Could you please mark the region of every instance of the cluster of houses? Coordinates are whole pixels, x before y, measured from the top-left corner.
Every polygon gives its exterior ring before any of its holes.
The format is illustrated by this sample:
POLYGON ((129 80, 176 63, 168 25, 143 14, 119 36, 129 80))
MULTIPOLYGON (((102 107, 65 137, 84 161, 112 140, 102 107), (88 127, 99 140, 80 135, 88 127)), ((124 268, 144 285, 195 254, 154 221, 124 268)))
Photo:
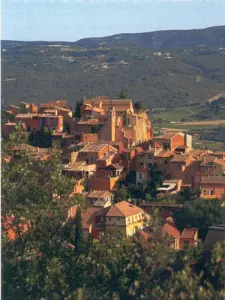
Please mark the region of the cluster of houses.
MULTIPOLYGON (((192 148, 192 137, 186 133, 178 132, 167 132, 158 136, 153 136, 153 129, 147 111, 135 109, 131 99, 111 99, 107 97, 97 97, 93 99, 84 99, 79 111, 80 117, 75 117, 69 108, 67 101, 63 100, 41 103, 39 108, 33 104, 22 102, 17 106, 10 105, 8 112, 14 120, 3 125, 3 137, 7 139, 20 121, 25 132, 37 132, 46 125, 52 133, 52 144, 61 151, 62 172, 66 175, 76 178, 73 194, 82 194, 86 199, 87 209, 81 213, 85 238, 90 233, 97 238, 101 233, 122 230, 127 236, 131 236, 138 232, 145 234, 144 230, 154 208, 158 208, 165 222, 161 229, 173 238, 172 247, 176 249, 182 249, 186 243, 196 245, 198 241, 198 233, 196 228, 186 228, 182 233, 176 228, 172 217, 174 210, 180 209, 180 205, 151 202, 137 206, 126 201, 113 204, 113 192, 120 187, 121 182, 126 182, 128 173, 135 172, 135 184, 141 187, 151 179, 151 168, 159 173, 163 183, 157 190, 158 197, 165 194, 174 195, 185 189, 200 190, 203 201, 217 198, 225 200, 225 152, 217 152, 192 148)), ((28 150, 40 159, 47 159, 46 150, 25 145, 20 145, 15 149, 13 159, 20 157, 21 151, 28 150)), ((71 207, 68 214, 68 220, 73 220, 76 215, 77 207, 71 207)))

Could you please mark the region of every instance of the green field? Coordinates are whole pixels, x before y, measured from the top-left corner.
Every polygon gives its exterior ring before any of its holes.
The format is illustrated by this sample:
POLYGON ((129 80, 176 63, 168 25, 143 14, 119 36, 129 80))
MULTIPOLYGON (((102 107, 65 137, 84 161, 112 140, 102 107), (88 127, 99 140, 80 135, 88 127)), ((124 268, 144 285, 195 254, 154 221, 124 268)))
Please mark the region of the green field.
POLYGON ((172 110, 167 110, 163 107, 160 112, 156 111, 151 113, 150 117, 152 121, 155 132, 158 133, 163 132, 165 128, 172 129, 176 129, 191 134, 193 137, 193 147, 196 148, 210 149, 220 151, 225 151, 225 124, 197 124, 182 124, 182 121, 190 121, 188 122, 200 121, 225 120, 224 112, 224 108, 220 107, 217 113, 213 113, 213 109, 209 108, 211 107, 197 105, 195 106, 180 107, 172 110))
POLYGON ((195 116, 202 111, 202 107, 200 105, 196 105, 196 106, 183 107, 175 108, 172 110, 170 110, 159 112, 154 113, 154 110, 151 114, 152 120, 162 119, 166 121, 174 122, 178 122, 182 119, 187 119, 194 120, 196 119, 195 116))

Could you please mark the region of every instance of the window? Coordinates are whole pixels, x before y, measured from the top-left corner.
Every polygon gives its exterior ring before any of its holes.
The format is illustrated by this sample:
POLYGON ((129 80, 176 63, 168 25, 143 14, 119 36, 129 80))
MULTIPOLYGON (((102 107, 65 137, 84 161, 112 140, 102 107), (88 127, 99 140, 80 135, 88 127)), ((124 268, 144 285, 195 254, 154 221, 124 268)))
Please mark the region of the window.
POLYGON ((210 190, 210 195, 214 195, 214 190, 210 190))
POLYGON ((203 194, 206 195, 207 194, 207 190, 203 190, 203 194))
POLYGON ((166 164, 168 164, 168 161, 163 162, 166 164))
POLYGON ((142 173, 139 173, 139 179, 142 179, 142 173))
POLYGON ((189 241, 184 241, 184 245, 189 245, 189 241))

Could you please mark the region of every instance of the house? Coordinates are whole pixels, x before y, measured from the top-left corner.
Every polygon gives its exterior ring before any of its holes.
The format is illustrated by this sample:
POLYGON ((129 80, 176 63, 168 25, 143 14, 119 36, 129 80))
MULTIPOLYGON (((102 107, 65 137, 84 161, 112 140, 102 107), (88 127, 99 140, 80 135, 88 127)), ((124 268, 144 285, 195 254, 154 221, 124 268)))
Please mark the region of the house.
POLYGON ((116 163, 108 165, 104 168, 97 170, 96 175, 91 177, 88 183, 90 191, 91 190, 102 190, 111 191, 117 188, 118 184, 121 180, 125 179, 127 173, 124 171, 124 167, 117 163, 116 163))
POLYGON ((193 160, 192 157, 186 154, 175 154, 172 159, 171 158, 169 169, 170 167, 170 174, 171 178, 182 179, 183 179, 185 175, 185 171, 187 167, 192 161, 193 160))
POLYGON ((44 161, 48 159, 50 156, 47 152, 45 148, 34 147, 27 144, 21 144, 13 146, 12 151, 11 159, 14 161, 19 161, 26 152, 30 154, 33 158, 40 161, 44 161))
MULTIPOLYGON (((98 211, 102 210, 102 208, 100 207, 94 206, 90 206, 83 212, 82 213, 82 228, 83 232, 84 240, 88 240, 89 235, 90 235, 91 233, 94 238, 98 238, 99 232, 99 230, 95 230, 93 225, 95 221, 95 216, 98 211)), ((104 229, 100 232, 104 232, 105 231, 104 229)))
POLYGON ((89 206, 91 205, 103 207, 107 207, 111 205, 112 204, 113 194, 107 191, 96 190, 92 190, 87 196, 87 205, 89 206))
POLYGON ((87 134, 94 133, 98 133, 98 132, 103 125, 103 122, 98 118, 86 118, 84 117, 80 119, 74 124, 74 134, 79 134, 80 136, 84 133, 87 134))
POLYGON ((203 246, 204 251, 211 252, 213 248, 216 244, 217 243, 221 243, 225 241, 225 224, 220 224, 222 225, 217 225, 208 227, 208 232, 204 241, 203 246))
POLYGON ((81 113, 82 117, 99 117, 100 115, 104 115, 105 112, 104 109, 88 104, 83 104, 81 109, 81 113))
POLYGON ((134 112, 132 101, 128 99, 123 100, 119 99, 110 99, 107 97, 97 97, 94 99, 85 99, 82 106, 82 115, 80 120, 75 120, 73 128, 75 134, 77 135, 94 133, 98 133, 98 140, 102 140, 110 142, 122 142, 125 148, 151 139, 153 135, 153 130, 147 112, 134 112))
POLYGON ((14 115, 18 114, 20 110, 20 107, 10 104, 9 107, 9 109, 7 111, 9 114, 14 115))
POLYGON ((165 194, 176 194, 181 190, 182 180, 178 179, 169 179, 162 182, 162 186, 158 188, 157 187, 157 192, 158 196, 165 194))
POLYGON ((51 131, 63 132, 63 118, 62 116, 54 115, 43 114, 39 114, 32 117, 29 123, 29 127, 28 131, 34 132, 39 131, 44 127, 46 127, 51 131))
POLYGON ((82 179, 87 179, 93 175, 95 173, 96 169, 96 164, 86 164, 86 162, 80 161, 79 162, 71 163, 68 164, 64 166, 63 171, 62 169, 63 174, 67 176, 76 178, 77 180, 82 179))
POLYGON ((64 132, 53 132, 52 135, 52 144, 54 147, 61 148, 66 148, 75 143, 75 139, 74 135, 69 135, 64 132))
POLYGON ((44 113, 49 114, 62 116, 64 124, 70 124, 71 118, 72 120, 73 113, 70 109, 63 107, 53 105, 52 106, 50 102, 48 107, 46 102, 46 106, 42 106, 40 109, 41 112, 44 113))
POLYGON ((201 193, 200 197, 208 200, 217 198, 225 200, 225 176, 209 176, 207 177, 202 177, 200 185, 201 193))
MULTIPOLYGON (((7 138, 5 139, 9 138, 10 135, 15 131, 17 124, 18 123, 8 121, 8 122, 4 124, 2 130, 3 128, 2 132, 3 138, 7 138)), ((25 131, 25 126, 22 124, 23 131, 25 132, 26 130, 25 131)))
POLYGON ((181 235, 180 231, 175 227, 175 225, 169 223, 165 223, 161 228, 161 231, 164 235, 165 233, 169 236, 170 240, 170 247, 176 250, 179 250, 180 248, 179 240, 181 235))
POLYGON ((197 246, 198 240, 198 229, 196 228, 185 228, 182 233, 179 240, 179 246, 180 250, 183 250, 185 246, 197 246))
POLYGON ((153 138, 153 147, 156 145, 160 145, 163 149, 172 151, 176 148, 178 147, 185 146, 185 134, 184 134, 180 132, 167 132, 167 133, 157 136, 153 138))
POLYGON ((41 109, 43 108, 47 108, 55 106, 59 108, 68 108, 68 104, 67 100, 55 100, 57 101, 53 101, 40 103, 40 107, 41 109))
POLYGON ((48 130, 60 132, 63 130, 63 117, 61 116, 52 115, 44 114, 30 113, 26 113, 28 114, 17 114, 15 118, 15 122, 21 122, 25 127, 28 132, 33 132, 40 131, 44 126, 48 128, 50 129, 48 130))
POLYGON ((133 114, 134 110, 132 100, 128 99, 110 99, 109 97, 105 96, 97 96, 96 98, 90 99, 84 99, 83 104, 84 108, 87 105, 91 105, 92 107, 96 107, 102 109, 107 112, 108 111, 109 111, 111 107, 115 107, 115 110, 118 116, 128 111, 132 112, 133 114))
POLYGON ((86 161, 88 165, 89 164, 96 164, 98 160, 102 158, 108 154, 109 152, 113 153, 117 153, 117 149, 116 149, 107 143, 105 142, 96 142, 94 143, 86 143, 84 147, 80 149, 78 155, 77 160, 82 161, 86 161))
POLYGON ((36 113, 38 112, 38 108, 35 104, 31 103, 22 102, 21 100, 20 104, 20 108, 21 112, 32 113, 36 113))
POLYGON ((128 237, 133 235, 139 230, 143 229, 148 219, 148 217, 142 209, 125 201, 120 202, 108 207, 98 211, 95 216, 93 226, 94 229, 97 236, 100 232, 104 232, 118 235, 122 233, 123 234, 128 237))

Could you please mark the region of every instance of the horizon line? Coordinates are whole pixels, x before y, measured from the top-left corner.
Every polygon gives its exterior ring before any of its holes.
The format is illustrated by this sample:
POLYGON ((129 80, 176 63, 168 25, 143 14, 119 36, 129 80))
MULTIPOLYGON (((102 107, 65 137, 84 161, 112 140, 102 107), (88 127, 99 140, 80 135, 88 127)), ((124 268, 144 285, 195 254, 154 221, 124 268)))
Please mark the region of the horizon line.
POLYGON ((152 33, 162 31, 179 31, 198 30, 202 30, 212 28, 220 27, 224 27, 225 25, 225 24, 223 25, 218 25, 205 27, 184 29, 162 29, 150 31, 134 32, 130 32, 116 33, 108 35, 97 37, 84 37, 73 41, 59 40, 40 40, 42 39, 34 40, 26 40, 8 39, 1 39, 1 43, 2 41, 11 42, 26 42, 30 43, 35 42, 47 42, 51 43, 55 42, 70 43, 75 43, 81 40, 88 39, 101 39, 106 37, 110 37, 118 35, 133 34, 137 34, 152 33))

